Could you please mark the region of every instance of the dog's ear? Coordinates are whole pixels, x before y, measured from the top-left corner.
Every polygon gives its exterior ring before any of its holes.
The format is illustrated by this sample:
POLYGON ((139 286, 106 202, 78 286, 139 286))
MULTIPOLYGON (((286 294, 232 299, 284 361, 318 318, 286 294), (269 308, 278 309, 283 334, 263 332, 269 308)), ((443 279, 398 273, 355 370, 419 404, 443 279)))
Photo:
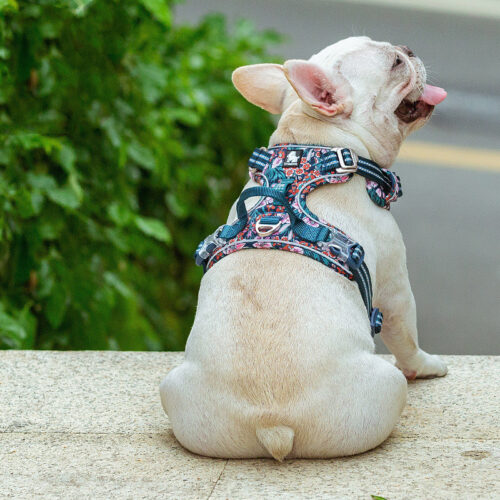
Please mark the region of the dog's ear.
POLYGON ((250 102, 274 114, 279 114, 283 111, 282 107, 286 91, 289 85, 283 71, 283 66, 276 64, 256 64, 237 68, 232 75, 232 81, 237 90, 250 102))
POLYGON ((284 63, 284 72, 288 80, 300 98, 304 102, 323 115, 330 117, 341 114, 350 114, 352 110, 352 103, 349 97, 350 91, 350 85, 341 75, 334 72, 327 74, 321 67, 314 63, 302 60, 290 60, 284 63))

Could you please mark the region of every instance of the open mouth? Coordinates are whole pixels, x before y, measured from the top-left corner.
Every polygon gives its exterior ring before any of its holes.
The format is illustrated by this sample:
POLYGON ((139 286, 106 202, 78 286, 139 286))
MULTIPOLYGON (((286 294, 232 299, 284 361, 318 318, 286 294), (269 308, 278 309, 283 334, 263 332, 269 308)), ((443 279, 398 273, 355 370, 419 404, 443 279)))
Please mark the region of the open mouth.
POLYGON ((441 88, 426 84, 423 92, 419 98, 414 101, 407 99, 403 99, 403 100, 395 111, 396 116, 405 123, 410 123, 418 119, 427 118, 432 112, 435 106, 440 103, 446 98, 447 94, 445 90, 441 88))

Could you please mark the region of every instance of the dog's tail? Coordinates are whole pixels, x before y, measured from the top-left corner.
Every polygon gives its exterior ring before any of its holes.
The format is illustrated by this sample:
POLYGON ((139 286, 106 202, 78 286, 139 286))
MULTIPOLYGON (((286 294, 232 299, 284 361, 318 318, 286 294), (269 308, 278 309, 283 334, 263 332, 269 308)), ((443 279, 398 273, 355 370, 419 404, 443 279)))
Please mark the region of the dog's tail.
POLYGON ((272 457, 281 462, 292 450, 294 438, 294 431, 292 428, 285 426, 276 426, 267 428, 261 427, 256 429, 256 435, 258 440, 262 445, 272 456, 272 457))

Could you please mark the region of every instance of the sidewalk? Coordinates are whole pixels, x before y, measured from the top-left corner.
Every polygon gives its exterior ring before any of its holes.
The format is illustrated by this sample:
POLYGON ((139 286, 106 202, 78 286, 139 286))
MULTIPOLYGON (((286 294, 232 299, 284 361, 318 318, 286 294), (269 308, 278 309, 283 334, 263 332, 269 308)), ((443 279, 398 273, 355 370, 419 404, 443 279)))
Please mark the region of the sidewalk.
POLYGON ((498 395, 499 357, 475 356, 446 356, 450 373, 442 379, 416 381, 409 384, 408 404, 393 434, 383 445, 362 455, 334 460, 291 460, 281 464, 271 460, 225 460, 200 457, 187 452, 176 441, 159 402, 158 384, 168 370, 180 363, 183 353, 58 352, 2 351, 0 358, 0 498, 62 498, 66 499, 179 498, 229 499, 250 498, 290 498, 371 499, 370 494, 379 495, 388 499, 490 499, 498 495, 500 484, 497 466, 500 457, 498 395))

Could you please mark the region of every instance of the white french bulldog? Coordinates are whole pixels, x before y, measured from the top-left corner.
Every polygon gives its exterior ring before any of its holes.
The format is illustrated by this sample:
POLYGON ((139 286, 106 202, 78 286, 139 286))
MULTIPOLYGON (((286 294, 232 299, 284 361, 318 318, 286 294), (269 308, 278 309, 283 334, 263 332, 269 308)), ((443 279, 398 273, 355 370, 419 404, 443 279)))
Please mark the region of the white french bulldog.
MULTIPOLYGON (((202 279, 195 321, 187 342, 184 362, 169 373, 160 386, 162 403, 180 443, 195 454, 229 458, 273 457, 280 461, 287 457, 326 458, 360 453, 377 446, 389 436, 406 404, 407 378, 444 376, 448 368, 438 356, 428 354, 418 347, 415 304, 408 277, 404 242, 391 212, 375 206, 366 194, 365 179, 356 175, 346 184, 321 186, 308 196, 308 205, 313 213, 346 232, 363 246, 373 283, 375 305, 385 313, 381 338, 395 356, 398 368, 376 356, 365 307, 356 284, 312 259, 289 252, 252 249, 236 252, 219 261, 202 279)), ((392 164, 405 137, 428 121, 434 107, 446 97, 445 90, 427 85, 424 64, 406 47, 373 41, 366 37, 352 37, 329 46, 306 61, 293 59, 282 64, 259 64, 238 68, 233 74, 234 85, 247 100, 273 113, 283 113, 269 144, 288 143, 347 147, 387 168, 392 164)), ((236 219, 234 205, 227 223, 236 219)), ((256 202, 257 198, 246 200, 249 207, 256 202)), ((258 185, 251 180, 244 188, 258 185)))

